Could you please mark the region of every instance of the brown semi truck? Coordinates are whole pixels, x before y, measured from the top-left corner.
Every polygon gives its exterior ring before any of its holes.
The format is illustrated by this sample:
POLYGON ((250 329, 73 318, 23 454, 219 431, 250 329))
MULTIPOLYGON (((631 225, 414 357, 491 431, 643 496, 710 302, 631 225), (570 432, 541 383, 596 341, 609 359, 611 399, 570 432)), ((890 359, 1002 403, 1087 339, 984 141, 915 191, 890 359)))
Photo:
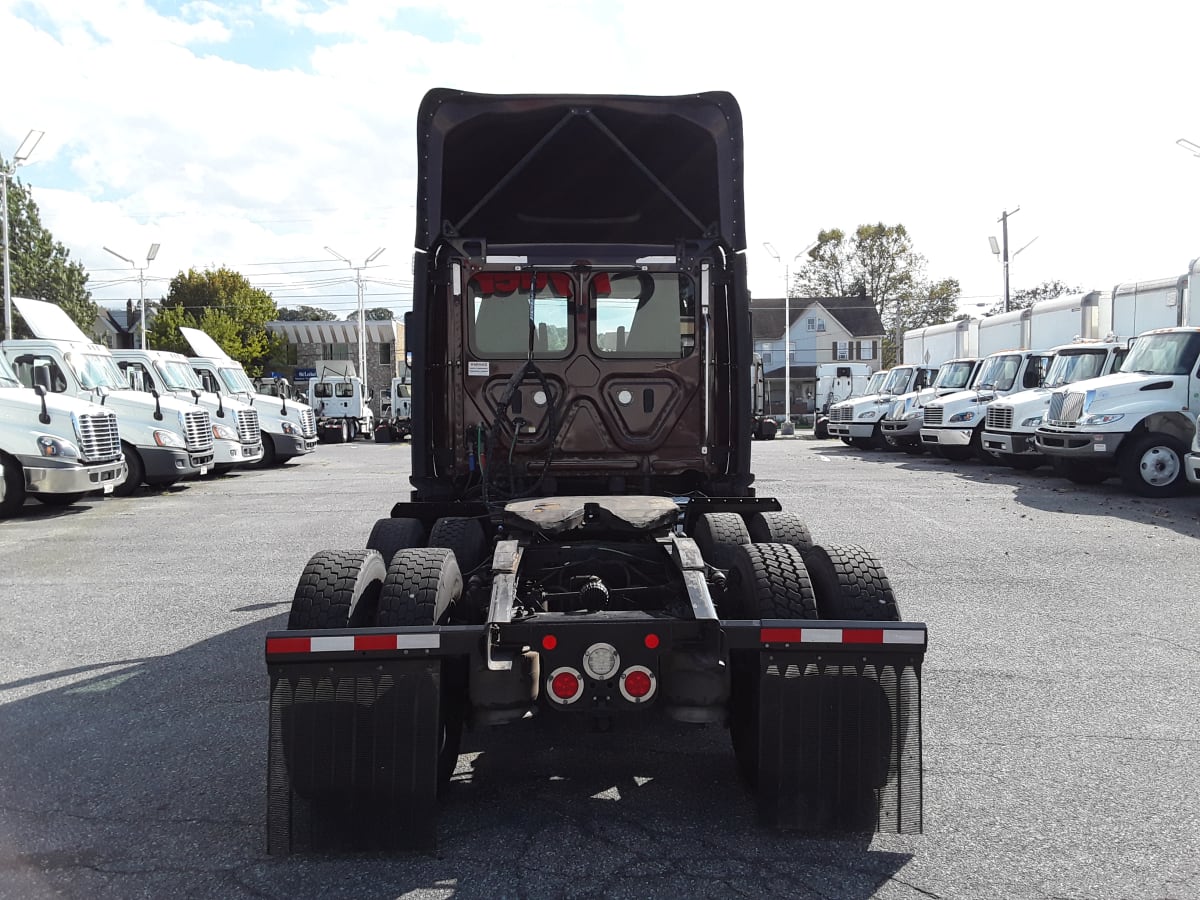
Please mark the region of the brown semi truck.
POLYGON ((413 310, 405 327, 412 364, 412 492, 371 528, 363 548, 318 552, 300 575, 286 629, 265 637, 270 689, 268 846, 270 850, 430 848, 436 844, 438 788, 454 771, 463 727, 536 728, 540 716, 569 717, 585 730, 637 729, 649 716, 730 730, 732 749, 764 821, 783 828, 921 830, 921 665, 927 640, 924 624, 901 622, 895 595, 877 559, 859 547, 816 544, 801 518, 754 491, 751 464, 753 358, 746 270, 741 117, 733 96, 483 95, 438 88, 425 96, 417 122, 419 168, 413 310))

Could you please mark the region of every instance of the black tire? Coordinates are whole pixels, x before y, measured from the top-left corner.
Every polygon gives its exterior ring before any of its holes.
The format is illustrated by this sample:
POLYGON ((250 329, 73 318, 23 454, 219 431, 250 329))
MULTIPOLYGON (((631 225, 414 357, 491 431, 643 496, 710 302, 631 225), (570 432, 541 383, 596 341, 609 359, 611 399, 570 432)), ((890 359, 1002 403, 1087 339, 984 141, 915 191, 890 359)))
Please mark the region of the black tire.
POLYGON ((813 540, 808 528, 797 514, 779 511, 769 511, 752 513, 746 517, 747 530, 753 543, 779 543, 792 545, 803 554, 813 547, 813 540))
POLYGON ((828 430, 828 420, 824 418, 819 417, 814 424, 814 437, 818 439, 828 439, 829 435, 828 430))
POLYGON ((1187 485, 1185 465, 1186 449, 1181 441, 1172 436, 1160 433, 1149 433, 1128 439, 1119 452, 1117 462, 1119 476, 1127 489, 1141 496, 1152 498, 1165 498, 1179 495, 1187 485))
POLYGON ((900 621, 900 613, 896 598, 881 564, 874 556, 857 546, 816 545, 805 555, 804 560, 816 597, 816 605, 822 619, 837 620, 900 621))
POLYGON ((453 552, 446 548, 411 548, 398 551, 389 565, 379 598, 376 624, 383 627, 413 626, 442 624, 447 620, 453 607, 461 599, 463 587, 462 576, 453 552))
POLYGON ((306 630, 369 626, 374 620, 387 570, 381 554, 373 550, 333 551, 325 550, 314 555, 305 568, 295 592, 287 626, 289 630, 306 630))
POLYGON ((840 437, 840 439, 844 444, 848 446, 852 445, 852 438, 845 436, 840 437))
POLYGON ((279 463, 278 455, 274 445, 274 441, 269 434, 262 432, 261 435, 263 450, 263 456, 255 465, 262 468, 269 468, 277 466, 279 463))
POLYGON ((1065 478, 1073 483, 1083 485, 1092 485, 1101 483, 1109 477, 1109 473, 1091 462, 1054 457, 1051 464, 1055 474, 1065 478))
POLYGON ((129 496, 139 489, 145 477, 145 470, 144 465, 136 449, 131 444, 123 443, 122 448, 127 468, 126 478, 121 484, 114 486, 113 495, 124 497, 129 496))
POLYGON ((734 560, 734 553, 738 546, 751 544, 751 540, 744 521, 737 513, 703 513, 697 521, 692 535, 705 561, 709 564, 718 568, 727 570, 731 568, 734 560))
POLYGON ((465 578, 488 559, 486 535, 479 520, 466 517, 443 517, 436 520, 430 531, 427 546, 453 550, 461 574, 465 578))
POLYGON ((0 476, 0 516, 7 517, 15 514, 23 507, 26 497, 24 474, 18 462, 13 458, 5 454, 0 454, 0 465, 2 469, 0 476))
POLYGON ((69 493, 64 493, 50 494, 36 493, 29 495, 44 505, 51 507, 67 507, 77 502, 84 496, 84 492, 73 492, 69 493))
POLYGON ((387 518, 378 520, 373 527, 366 543, 366 548, 380 552, 386 564, 390 563, 396 552, 400 550, 423 546, 425 542, 425 532, 424 527, 419 520, 411 518, 387 518))
MULTIPOLYGON (((814 619, 818 616, 815 597, 800 551, 788 544, 757 543, 739 546, 735 550, 729 589, 740 601, 739 618, 798 619, 814 619)), ((736 761, 742 777, 752 786, 758 783, 759 757, 759 654, 755 651, 739 651, 732 657, 730 730, 736 761)))

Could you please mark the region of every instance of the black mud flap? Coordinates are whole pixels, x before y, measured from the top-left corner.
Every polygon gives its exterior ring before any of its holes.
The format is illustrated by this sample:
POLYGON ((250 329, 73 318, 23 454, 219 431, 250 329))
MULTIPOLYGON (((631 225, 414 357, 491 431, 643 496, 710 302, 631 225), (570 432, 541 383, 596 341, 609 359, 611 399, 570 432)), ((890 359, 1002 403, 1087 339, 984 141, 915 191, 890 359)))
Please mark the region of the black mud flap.
POLYGON ((341 663, 335 666, 307 663, 271 664, 268 782, 268 853, 279 854, 310 850, 320 852, 344 851, 435 850, 437 833, 438 752, 441 740, 441 662, 435 659, 341 663))
POLYGON ((765 651, 759 655, 757 800, 761 819, 775 827, 819 831, 876 831, 894 833, 919 833, 922 829, 922 764, 920 658, 911 655, 872 652, 869 656, 765 651))

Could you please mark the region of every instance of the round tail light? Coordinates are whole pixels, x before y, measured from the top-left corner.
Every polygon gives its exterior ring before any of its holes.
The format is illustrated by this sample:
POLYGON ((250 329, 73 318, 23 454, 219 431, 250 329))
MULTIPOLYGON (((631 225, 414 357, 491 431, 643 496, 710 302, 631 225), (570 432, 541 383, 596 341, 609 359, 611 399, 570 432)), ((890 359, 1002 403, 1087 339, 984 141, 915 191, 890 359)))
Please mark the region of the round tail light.
POLYGON ((584 688, 583 676, 576 670, 569 667, 561 667, 550 673, 547 681, 550 695, 557 702, 567 704, 575 702, 582 695, 584 688))
POLYGON ((622 675, 620 681, 620 690, 625 699, 634 703, 644 702, 652 697, 656 689, 656 680, 653 673, 647 668, 642 666, 630 666, 622 675))

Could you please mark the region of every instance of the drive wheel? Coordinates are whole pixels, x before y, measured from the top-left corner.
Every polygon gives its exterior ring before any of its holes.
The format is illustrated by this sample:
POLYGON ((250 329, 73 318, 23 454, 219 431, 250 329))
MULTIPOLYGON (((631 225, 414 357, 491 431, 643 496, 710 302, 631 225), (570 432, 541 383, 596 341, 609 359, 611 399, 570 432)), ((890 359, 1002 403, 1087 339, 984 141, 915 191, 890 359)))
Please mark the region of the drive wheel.
MULTIPOLYGON (((789 544, 756 543, 737 547, 734 556, 730 588, 740 599, 742 607, 738 617, 776 619, 817 619, 817 607, 812 586, 800 552, 789 544)), ((759 772, 759 652, 751 650, 735 652, 732 657, 730 730, 736 761, 743 777, 750 785, 757 785, 759 772)))
POLYGON ((137 451, 129 444, 123 443, 122 448, 127 468, 127 473, 123 482, 115 486, 113 492, 114 496, 130 496, 140 487, 145 477, 145 468, 137 451))
POLYGON ((374 618, 387 571, 381 554, 371 550, 335 551, 327 550, 316 553, 305 568, 295 592, 287 626, 289 630, 309 630, 368 626, 374 618))
POLYGON ((410 548, 423 546, 425 541, 425 530, 420 521, 412 518, 387 518, 378 520, 373 527, 366 543, 366 549, 378 551, 383 557, 385 564, 389 564, 397 551, 410 548))
POLYGON ((453 550, 460 572, 466 578, 487 559, 487 540, 479 520, 467 517, 443 517, 436 520, 430 532, 426 546, 453 550))
POLYGON ((1142 496, 1151 498, 1177 496, 1186 484, 1184 464, 1185 449, 1181 441, 1169 435, 1158 433, 1151 433, 1136 437, 1121 449, 1118 459, 1118 471, 1125 488, 1142 496))
POLYGON ((26 494, 23 471, 15 459, 5 454, 0 454, 0 466, 2 466, 2 477, 0 477, 0 516, 11 516, 20 510, 24 505, 26 494))
POLYGON ((703 513, 697 521, 692 535, 705 561, 715 567, 727 570, 732 567, 737 546, 750 544, 751 540, 744 521, 741 516, 735 513, 703 513))
POLYGON ((896 598, 881 564, 874 556, 858 546, 816 545, 805 555, 804 559, 816 598, 816 605, 822 619, 834 620, 901 621, 896 598))
POLYGON ((809 551, 814 546, 810 531, 797 514, 780 511, 753 512, 746 517, 747 530, 753 543, 778 543, 792 545, 803 554, 809 551))

